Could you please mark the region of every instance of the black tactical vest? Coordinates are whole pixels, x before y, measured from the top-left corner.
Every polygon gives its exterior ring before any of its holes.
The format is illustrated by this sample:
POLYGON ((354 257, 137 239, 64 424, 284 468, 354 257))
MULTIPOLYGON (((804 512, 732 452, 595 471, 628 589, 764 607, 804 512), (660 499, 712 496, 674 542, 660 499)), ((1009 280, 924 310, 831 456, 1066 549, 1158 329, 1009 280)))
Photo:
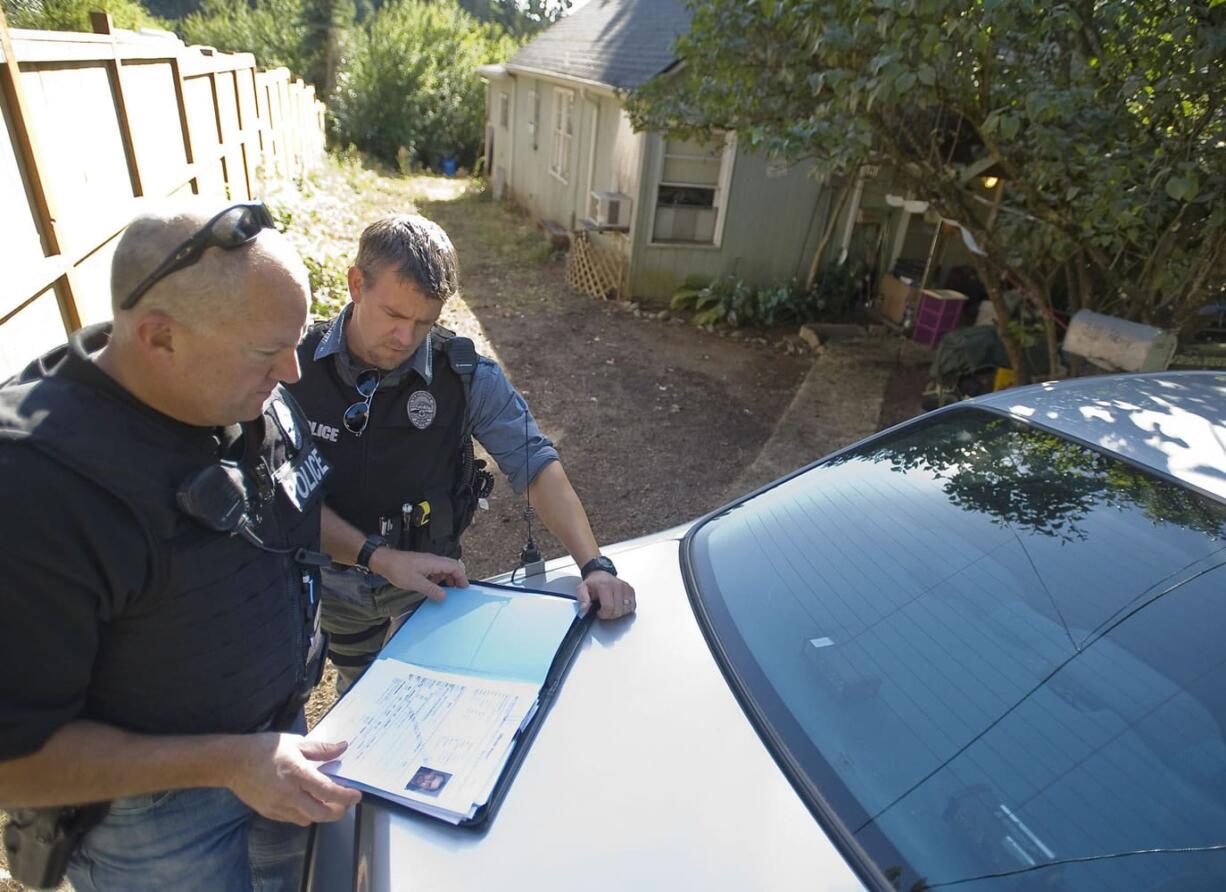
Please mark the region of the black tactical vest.
POLYGON ((258 421, 243 425, 248 457, 240 462, 254 521, 253 529, 266 546, 291 552, 274 555, 237 536, 212 531, 179 510, 175 495, 186 478, 219 459, 197 444, 189 449, 180 431, 115 396, 84 385, 71 375, 72 363, 106 344, 106 329, 100 326, 76 333, 71 344, 49 353, 0 390, 0 438, 30 445, 110 493, 129 509, 143 531, 151 554, 152 584, 104 622, 83 716, 138 732, 170 734, 243 733, 266 727, 314 685, 323 660, 313 573, 295 560, 294 550, 319 548, 322 479, 327 469, 292 398, 279 388, 258 421), (70 349, 79 356, 65 362, 70 349))
POLYGON ((361 399, 354 387, 341 380, 334 356, 315 362, 314 351, 333 323, 327 322, 314 325, 298 348, 302 379, 288 387, 310 422, 318 446, 333 469, 327 484, 328 506, 365 534, 380 533, 398 547, 453 557, 461 556, 460 537, 472 518, 477 501, 471 441, 465 425, 467 399, 463 380, 448 361, 448 345, 462 341, 437 326, 430 335, 433 358, 433 379, 429 385, 414 372, 393 387, 381 386, 373 397, 368 425, 360 438, 347 431, 341 421, 347 407, 361 399))

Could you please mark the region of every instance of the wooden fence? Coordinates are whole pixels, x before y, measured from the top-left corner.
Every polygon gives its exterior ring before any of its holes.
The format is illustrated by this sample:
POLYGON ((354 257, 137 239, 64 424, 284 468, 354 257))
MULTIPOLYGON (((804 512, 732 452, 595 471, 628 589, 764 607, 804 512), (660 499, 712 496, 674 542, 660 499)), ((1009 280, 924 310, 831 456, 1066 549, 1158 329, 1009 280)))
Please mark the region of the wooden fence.
POLYGON ((114 246, 127 221, 150 202, 189 193, 236 201, 260 196, 277 184, 300 176, 323 156, 323 109, 312 88, 290 78, 288 70, 258 71, 252 54, 225 54, 185 45, 172 35, 112 31, 108 16, 94 16, 95 34, 8 29, 0 12, 0 304, 0 381, 80 326, 110 318, 109 269, 114 246))

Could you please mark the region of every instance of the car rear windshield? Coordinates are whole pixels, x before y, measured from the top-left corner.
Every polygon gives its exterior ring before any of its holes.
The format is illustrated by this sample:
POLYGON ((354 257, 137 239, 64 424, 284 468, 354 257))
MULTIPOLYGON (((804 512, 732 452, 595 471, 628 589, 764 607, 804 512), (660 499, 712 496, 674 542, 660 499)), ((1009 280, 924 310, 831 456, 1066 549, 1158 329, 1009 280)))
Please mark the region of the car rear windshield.
POLYGON ((691 596, 726 673, 777 759, 850 853, 857 847, 899 890, 1189 890, 1226 889, 1226 506, 1166 479, 1022 422, 976 408, 936 415, 838 456, 725 510, 693 530, 684 551, 691 596))

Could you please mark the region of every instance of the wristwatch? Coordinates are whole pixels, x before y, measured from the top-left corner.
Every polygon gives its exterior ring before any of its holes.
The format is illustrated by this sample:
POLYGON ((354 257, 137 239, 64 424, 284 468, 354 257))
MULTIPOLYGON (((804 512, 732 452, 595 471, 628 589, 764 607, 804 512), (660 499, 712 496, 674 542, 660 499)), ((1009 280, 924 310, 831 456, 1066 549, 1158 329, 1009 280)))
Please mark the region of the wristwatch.
POLYGON ((598 571, 603 571, 617 577, 617 571, 615 565, 609 558, 602 555, 598 555, 584 564, 580 571, 582 578, 586 579, 591 573, 598 571))
POLYGON ((371 534, 366 539, 359 553, 354 566, 361 571, 365 573, 371 573, 369 563, 375 551, 379 548, 388 545, 387 541, 382 536, 375 534, 371 534))

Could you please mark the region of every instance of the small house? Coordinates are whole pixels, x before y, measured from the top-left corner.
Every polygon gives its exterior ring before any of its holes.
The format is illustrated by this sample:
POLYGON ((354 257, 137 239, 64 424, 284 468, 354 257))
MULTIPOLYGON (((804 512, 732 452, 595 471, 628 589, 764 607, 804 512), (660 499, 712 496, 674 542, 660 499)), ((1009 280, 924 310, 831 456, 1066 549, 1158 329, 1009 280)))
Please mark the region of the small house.
MULTIPOLYGON (((486 169, 494 196, 515 201, 558 237, 594 254, 610 285, 621 296, 664 300, 686 282, 733 275, 759 287, 790 281, 813 283, 821 260, 853 260, 870 273, 865 282, 865 297, 876 291, 876 279, 901 257, 924 263, 940 220, 915 210, 917 203, 900 199, 886 174, 869 169, 853 181, 819 182, 808 165, 777 163, 739 142, 735 133, 721 134, 708 142, 686 141, 655 132, 634 132, 622 104, 625 95, 676 66, 675 39, 689 29, 689 12, 681 0, 593 0, 555 23, 502 64, 483 66, 480 72, 487 82, 486 169)), ((959 239, 949 239, 955 253, 959 239)))
POLYGON ((820 235, 822 186, 799 167, 772 167, 766 159, 739 147, 734 133, 705 144, 633 131, 622 104, 623 95, 668 70, 677 61, 672 49, 675 38, 689 28, 689 14, 681 0, 594 0, 553 25, 503 64, 481 69, 488 82, 487 171, 495 196, 512 198, 550 229, 585 233, 596 248, 612 256, 623 273, 623 289, 632 296, 669 297, 687 278, 711 278, 727 273, 760 283, 804 277, 820 235))

